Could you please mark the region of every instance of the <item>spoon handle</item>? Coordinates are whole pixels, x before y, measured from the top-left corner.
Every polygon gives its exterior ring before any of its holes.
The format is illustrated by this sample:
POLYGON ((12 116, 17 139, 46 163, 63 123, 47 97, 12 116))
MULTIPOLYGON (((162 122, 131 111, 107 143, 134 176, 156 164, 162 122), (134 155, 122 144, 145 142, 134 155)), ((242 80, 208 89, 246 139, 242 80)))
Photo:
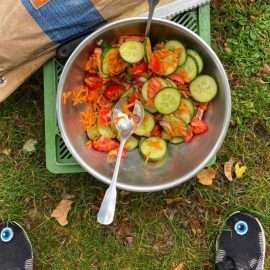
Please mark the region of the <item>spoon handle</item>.
POLYGON ((117 156, 116 163, 112 179, 110 185, 106 191, 101 205, 98 213, 97 218, 98 223, 105 225, 108 225, 112 223, 114 218, 115 211, 116 205, 117 191, 116 186, 121 160, 122 154, 126 140, 127 139, 122 139, 120 143, 120 144, 117 156))
POLYGON ((154 11, 155 8, 159 1, 160 0, 148 0, 149 8, 149 13, 148 17, 147 24, 145 32, 145 36, 148 36, 150 31, 150 28, 151 24, 154 11))

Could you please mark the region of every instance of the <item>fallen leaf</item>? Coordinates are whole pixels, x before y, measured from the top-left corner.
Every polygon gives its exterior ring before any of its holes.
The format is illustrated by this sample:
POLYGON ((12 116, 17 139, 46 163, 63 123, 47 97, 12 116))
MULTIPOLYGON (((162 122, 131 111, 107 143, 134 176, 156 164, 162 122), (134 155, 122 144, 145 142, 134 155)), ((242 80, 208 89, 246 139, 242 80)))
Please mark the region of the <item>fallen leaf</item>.
POLYGON ((263 74, 269 74, 270 72, 270 66, 268 64, 264 63, 261 67, 260 69, 260 73, 263 74))
POLYGON ((3 154, 7 156, 10 156, 11 152, 11 149, 9 148, 5 148, 1 150, 0 153, 1 154, 3 154))
POLYGON ((172 269, 175 270, 184 270, 184 265, 185 264, 181 263, 179 264, 174 268, 172 269))
POLYGON ((27 153, 31 153, 35 152, 36 148, 37 140, 33 139, 30 139, 26 141, 23 146, 23 151, 27 153))
POLYGON ((213 183, 213 181, 216 175, 216 171, 215 169, 210 167, 210 168, 203 169, 202 171, 197 174, 197 177, 200 184, 207 186, 211 186, 213 183))
POLYGON ((243 176, 245 173, 247 169, 247 166, 243 165, 239 162, 238 161, 235 165, 234 169, 236 177, 236 178, 240 178, 243 177, 243 176))
POLYGON ((225 162, 224 167, 224 173, 226 177, 229 181, 233 181, 233 166, 235 162, 235 161, 232 157, 229 161, 225 162))
POLYGON ((69 212, 71 208, 71 206, 73 202, 72 200, 64 199, 60 201, 60 202, 57 206, 53 211, 51 215, 51 217, 55 218, 61 226, 64 226, 68 224, 68 222, 67 217, 69 212))

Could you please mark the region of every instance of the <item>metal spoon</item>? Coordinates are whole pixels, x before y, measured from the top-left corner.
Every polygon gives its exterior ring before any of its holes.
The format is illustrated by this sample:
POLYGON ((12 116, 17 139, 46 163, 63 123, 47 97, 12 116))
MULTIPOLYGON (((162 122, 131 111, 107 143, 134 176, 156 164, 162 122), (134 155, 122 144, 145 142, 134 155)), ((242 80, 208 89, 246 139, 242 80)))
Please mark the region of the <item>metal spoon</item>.
POLYGON ((123 150, 125 144, 127 140, 132 134, 138 125, 139 126, 141 124, 144 117, 144 109, 142 104, 138 101, 136 101, 134 106, 133 113, 133 117, 131 120, 128 115, 122 112, 122 107, 125 102, 127 102, 127 98, 122 98, 114 107, 112 116, 113 122, 119 132, 120 136, 120 144, 117 155, 116 163, 111 183, 107 190, 105 194, 100 208, 98 213, 97 218, 98 223, 105 225, 109 225, 113 222, 116 204, 117 192, 116 186, 121 160, 123 150))
POLYGON ((156 6, 159 2, 159 0, 148 0, 149 8, 149 12, 147 22, 145 33, 145 37, 147 37, 149 35, 152 19, 154 11, 154 10, 156 6))

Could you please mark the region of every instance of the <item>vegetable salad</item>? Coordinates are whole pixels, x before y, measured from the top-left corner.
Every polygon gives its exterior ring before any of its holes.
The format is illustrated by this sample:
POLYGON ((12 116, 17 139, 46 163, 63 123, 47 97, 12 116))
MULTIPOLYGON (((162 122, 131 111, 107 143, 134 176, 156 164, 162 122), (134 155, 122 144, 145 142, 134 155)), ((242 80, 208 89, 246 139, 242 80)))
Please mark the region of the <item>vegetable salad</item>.
POLYGON ((162 159, 166 156, 168 143, 177 144, 188 143, 197 135, 207 132, 208 126, 203 118, 209 103, 214 99, 218 92, 218 87, 215 79, 208 75, 203 73, 204 67, 204 61, 197 51, 186 47, 180 40, 169 40, 152 45, 151 39, 140 36, 121 36, 118 40, 110 44, 103 41, 99 42, 89 56, 86 63, 84 81, 80 88, 63 93, 63 103, 72 102, 73 106, 83 103, 87 105, 85 110, 80 113, 80 119, 88 137, 87 146, 97 151, 109 153, 109 156, 116 156, 119 144, 117 131, 112 121, 112 110, 117 101, 123 97, 127 97, 127 103, 123 111, 130 112, 136 100, 140 100, 146 110, 142 124, 136 128, 134 135, 129 138, 125 146, 125 151, 131 151, 138 147, 140 152, 145 159, 151 161, 157 161, 162 159))

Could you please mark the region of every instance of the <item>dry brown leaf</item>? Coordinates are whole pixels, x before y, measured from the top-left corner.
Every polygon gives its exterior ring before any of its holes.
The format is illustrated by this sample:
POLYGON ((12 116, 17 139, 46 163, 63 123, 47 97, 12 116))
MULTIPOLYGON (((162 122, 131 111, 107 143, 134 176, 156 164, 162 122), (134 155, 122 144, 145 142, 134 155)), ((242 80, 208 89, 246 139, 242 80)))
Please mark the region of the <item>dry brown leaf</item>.
POLYGON ((5 148, 1 150, 0 149, 0 154, 3 154, 7 156, 10 156, 11 152, 11 149, 9 148, 5 148))
POLYGON ((185 264, 181 263, 177 265, 173 270, 184 270, 184 265, 185 264))
POLYGON ((265 63, 261 66, 260 71, 262 74, 269 74, 270 72, 270 66, 267 64, 265 63))
POLYGON ((197 174, 197 177, 200 184, 207 186, 211 186, 213 183, 213 179, 214 181, 217 172, 216 169, 210 167, 205 169, 204 169, 197 174))
POLYGON ((67 217, 69 212, 71 208, 71 206, 73 202, 72 200, 64 199, 60 201, 60 202, 57 206, 53 211, 51 215, 51 217, 55 218, 61 226, 64 226, 68 224, 68 222, 67 217))
POLYGON ((224 173, 226 177, 229 181, 233 181, 233 166, 235 162, 235 161, 232 157, 229 161, 225 162, 224 167, 224 173))

